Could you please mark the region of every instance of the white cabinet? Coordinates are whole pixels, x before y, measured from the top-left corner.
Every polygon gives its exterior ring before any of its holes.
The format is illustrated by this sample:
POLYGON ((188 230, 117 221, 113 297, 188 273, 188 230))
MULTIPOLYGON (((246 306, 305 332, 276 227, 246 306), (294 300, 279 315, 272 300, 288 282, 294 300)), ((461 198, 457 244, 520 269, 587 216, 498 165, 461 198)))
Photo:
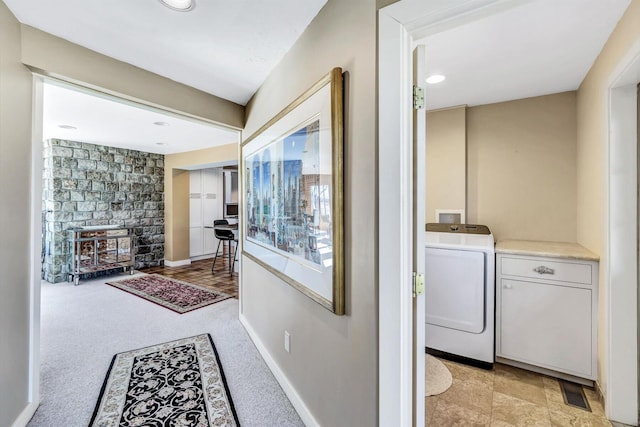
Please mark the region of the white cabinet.
POLYGON ((496 356, 498 361, 507 363, 511 361, 518 362, 517 367, 542 368, 542 372, 553 375, 559 373, 595 381, 597 373, 597 320, 598 264, 596 260, 543 256, 519 254, 501 252, 500 241, 496 248, 496 356))
POLYGON ((213 226, 213 220, 222 218, 222 176, 220 168, 209 168, 190 172, 189 205, 190 213, 189 217, 190 239, 190 257, 194 257, 213 254, 217 246, 217 241, 212 228, 205 228, 205 226, 213 226))

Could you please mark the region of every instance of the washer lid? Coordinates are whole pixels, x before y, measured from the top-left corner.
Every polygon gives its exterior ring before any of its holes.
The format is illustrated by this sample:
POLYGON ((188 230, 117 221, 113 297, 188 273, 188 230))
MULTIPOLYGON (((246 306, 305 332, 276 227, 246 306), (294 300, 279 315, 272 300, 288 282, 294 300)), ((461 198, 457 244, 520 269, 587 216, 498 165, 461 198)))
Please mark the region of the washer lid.
POLYGON ((453 233, 474 234, 478 234, 487 235, 491 234, 491 233, 488 227, 484 225, 466 224, 459 224, 437 223, 426 223, 426 231, 431 232, 446 232, 453 233))

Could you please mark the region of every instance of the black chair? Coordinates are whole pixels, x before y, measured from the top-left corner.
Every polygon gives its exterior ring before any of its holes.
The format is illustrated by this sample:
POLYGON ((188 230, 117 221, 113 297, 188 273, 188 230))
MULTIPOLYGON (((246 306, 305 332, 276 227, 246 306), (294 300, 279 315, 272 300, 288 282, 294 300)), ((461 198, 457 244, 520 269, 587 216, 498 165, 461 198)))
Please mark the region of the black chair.
MULTIPOLYGON (((232 263, 231 252, 231 242, 236 240, 234 234, 231 230, 226 230, 218 229, 214 228, 214 235, 219 241, 216 251, 212 267, 212 273, 214 270, 216 261, 217 261, 218 254, 220 243, 224 242, 224 241, 228 242, 228 249, 230 270, 230 274, 232 274, 236 254, 234 251, 234 258, 232 263)), ((214 227, 221 225, 228 225, 228 221, 223 219, 221 220, 214 220, 214 227)), ((235 251, 237 251, 237 241, 236 246, 235 251)), ((224 243, 223 245, 223 252, 224 250, 224 243)))

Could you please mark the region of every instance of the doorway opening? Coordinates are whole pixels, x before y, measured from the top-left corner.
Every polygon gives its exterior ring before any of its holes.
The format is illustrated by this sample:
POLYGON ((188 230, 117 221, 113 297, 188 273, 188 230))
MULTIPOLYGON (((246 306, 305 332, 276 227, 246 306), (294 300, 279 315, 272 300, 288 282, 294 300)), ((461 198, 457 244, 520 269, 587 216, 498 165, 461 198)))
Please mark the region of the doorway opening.
MULTIPOLYGON (((608 142, 603 160, 603 192, 602 203, 606 205, 603 222, 593 226, 601 228, 604 241, 601 256, 606 260, 601 268, 601 278, 606 284, 600 297, 605 301, 599 314, 600 330, 608 333, 600 347, 600 363, 606 365, 607 417, 636 425, 638 417, 638 361, 637 356, 638 322, 624 324, 623 318, 638 318, 638 307, 637 188, 628 184, 637 181, 637 89, 640 46, 636 43, 612 75, 611 84, 606 87, 610 110, 603 108, 603 114, 609 113, 607 120, 608 142), (621 121, 625 123, 622 127, 632 130, 633 139, 620 138, 619 127, 621 121), (623 342, 631 343, 632 351, 626 351, 623 342), (633 89, 632 99, 626 91, 629 87, 633 89)), ((390 86, 408 87, 411 62, 409 54, 413 37, 424 36, 425 26, 438 29, 444 19, 416 1, 406 0, 379 10, 379 117, 385 117, 379 123, 379 158, 384 160, 384 168, 390 168, 400 175, 397 182, 379 180, 379 200, 384 200, 379 209, 379 220, 382 225, 394 222, 399 226, 391 230, 398 234, 410 211, 404 201, 396 210, 389 207, 387 201, 394 200, 390 188, 397 184, 401 188, 409 182, 411 158, 403 149, 410 144, 409 135, 410 123, 407 99, 400 89, 396 90, 390 86)), ((411 287, 411 269, 399 259, 395 267, 382 266, 379 274, 380 294, 380 342, 402 346, 409 342, 411 318, 403 311, 409 307, 403 301, 411 287), (396 337, 386 335, 389 329, 395 329, 396 337)), ((393 419, 390 414, 408 409, 406 400, 411 379, 406 377, 405 367, 410 354, 406 346, 403 351, 380 353, 380 382, 391 386, 380 391, 380 422, 393 419)), ((396 254, 405 254, 410 246, 410 240, 388 235, 381 229, 379 236, 380 246, 379 256, 396 261, 396 254)), ((467 2, 467 6, 481 8, 484 16, 523 2, 479 2, 467 2)), ((474 19, 468 14, 460 13, 460 20, 468 22, 474 19)), ((454 7, 465 8, 461 1, 454 7)), ((384 170, 381 162, 378 170, 384 170)))
POLYGON ((173 186, 175 172, 189 165, 237 160, 240 129, 223 126, 203 119, 128 100, 64 81, 34 74, 34 95, 32 124, 31 217, 30 349, 30 401, 39 403, 40 375, 40 343, 41 283, 43 279, 55 282, 67 281, 71 266, 67 230, 72 227, 100 227, 112 225, 135 228, 139 248, 135 260, 135 268, 151 267, 161 265, 184 246, 188 248, 189 232, 180 228, 181 221, 188 217, 188 187, 173 186))

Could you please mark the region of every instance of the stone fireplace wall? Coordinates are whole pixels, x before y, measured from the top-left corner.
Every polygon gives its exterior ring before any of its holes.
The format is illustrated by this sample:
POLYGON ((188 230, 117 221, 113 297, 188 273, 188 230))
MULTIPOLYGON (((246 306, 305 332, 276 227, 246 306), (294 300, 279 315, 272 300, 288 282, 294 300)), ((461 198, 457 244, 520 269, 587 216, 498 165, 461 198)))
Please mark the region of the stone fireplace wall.
POLYGON ((66 281, 70 268, 69 228, 83 226, 116 225, 133 227, 137 238, 136 268, 161 265, 164 258, 164 155, 64 140, 49 140, 44 143, 43 199, 43 278, 52 283, 66 281))

